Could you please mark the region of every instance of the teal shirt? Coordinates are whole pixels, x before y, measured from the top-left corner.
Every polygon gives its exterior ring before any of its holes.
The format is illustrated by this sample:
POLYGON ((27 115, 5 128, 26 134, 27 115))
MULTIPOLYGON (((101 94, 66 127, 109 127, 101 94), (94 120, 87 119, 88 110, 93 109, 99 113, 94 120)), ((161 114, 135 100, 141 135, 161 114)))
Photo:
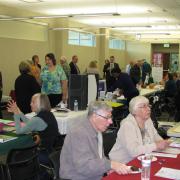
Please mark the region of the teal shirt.
POLYGON ((60 65, 56 65, 56 67, 54 71, 52 71, 52 72, 48 70, 48 66, 46 66, 42 69, 40 77, 41 77, 42 85, 42 87, 41 92, 47 94, 62 94, 62 90, 61 81, 63 80, 67 80, 66 74, 65 73, 63 69, 60 65))
POLYGON ((22 114, 18 114, 14 115, 15 125, 17 135, 18 134, 24 134, 29 133, 35 131, 42 131, 46 129, 47 128, 47 124, 40 118, 35 116, 36 117, 32 117, 32 119, 28 119, 25 115, 21 113, 22 114), (20 118, 25 124, 22 128, 20 124, 20 123, 20 118))

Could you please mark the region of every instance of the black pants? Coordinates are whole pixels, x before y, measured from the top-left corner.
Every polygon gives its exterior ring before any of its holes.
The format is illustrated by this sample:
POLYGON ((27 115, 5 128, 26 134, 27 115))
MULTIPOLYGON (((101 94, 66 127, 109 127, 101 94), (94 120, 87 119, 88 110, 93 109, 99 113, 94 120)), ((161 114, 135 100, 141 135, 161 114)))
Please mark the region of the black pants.
POLYGON ((48 94, 49 100, 52 108, 56 106, 58 104, 59 104, 62 99, 62 94, 48 94))

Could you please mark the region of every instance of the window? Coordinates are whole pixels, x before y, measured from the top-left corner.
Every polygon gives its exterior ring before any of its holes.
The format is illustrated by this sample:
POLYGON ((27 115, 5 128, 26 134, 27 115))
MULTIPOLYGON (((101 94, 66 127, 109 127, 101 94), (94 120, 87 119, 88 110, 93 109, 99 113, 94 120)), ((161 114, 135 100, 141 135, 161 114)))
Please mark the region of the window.
POLYGON ((73 31, 69 31, 68 40, 69 45, 70 44, 79 45, 79 32, 73 31))
POLYGON ((69 31, 68 34, 68 44, 76 45, 87 46, 95 46, 96 44, 96 40, 94 35, 90 33, 85 33, 73 31, 69 31))
POLYGON ((125 50, 125 41, 119 39, 111 38, 109 40, 109 48, 114 49, 118 49, 125 50))

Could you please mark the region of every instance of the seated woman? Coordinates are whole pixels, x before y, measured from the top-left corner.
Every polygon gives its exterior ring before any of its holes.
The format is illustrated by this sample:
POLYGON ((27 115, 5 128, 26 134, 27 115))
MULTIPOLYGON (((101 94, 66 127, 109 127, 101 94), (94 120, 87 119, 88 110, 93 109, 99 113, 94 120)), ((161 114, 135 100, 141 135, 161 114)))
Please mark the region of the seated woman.
POLYGON ((18 134, 24 134, 32 132, 37 132, 40 138, 40 146, 46 150, 48 154, 52 152, 53 147, 59 135, 58 127, 57 122, 54 116, 51 112, 51 108, 49 100, 47 95, 38 93, 34 95, 33 96, 31 102, 31 107, 32 111, 36 113, 36 114, 31 120, 27 118, 26 117, 20 110, 16 104, 16 102, 12 101, 9 102, 7 107, 8 111, 14 113, 15 126, 17 135, 18 134), (20 121, 21 120, 26 124, 23 126, 21 126, 20 121))
POLYGON ((129 111, 130 113, 121 123, 120 129, 119 129, 115 145, 113 147, 110 152, 109 156, 111 160, 116 160, 123 163, 127 163, 133 159, 137 156, 145 153, 149 153, 156 150, 162 150, 166 148, 169 144, 170 142, 167 140, 163 140, 159 135, 153 125, 152 121, 150 117, 151 112, 150 108, 149 101, 146 97, 142 96, 137 96, 132 99, 129 104, 129 111))

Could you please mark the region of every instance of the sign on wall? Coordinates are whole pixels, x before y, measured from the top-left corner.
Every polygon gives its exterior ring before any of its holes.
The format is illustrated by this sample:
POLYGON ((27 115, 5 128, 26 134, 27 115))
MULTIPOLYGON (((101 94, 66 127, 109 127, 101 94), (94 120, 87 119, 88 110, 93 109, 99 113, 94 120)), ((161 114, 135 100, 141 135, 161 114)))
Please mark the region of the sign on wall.
POLYGON ((152 76, 155 83, 158 83, 162 81, 163 77, 163 67, 154 67, 156 66, 152 67, 152 76))
POLYGON ((154 82, 157 82, 158 83, 162 81, 163 77, 163 54, 161 53, 154 53, 153 56, 153 61, 152 66, 153 64, 152 71, 152 75, 154 82))

